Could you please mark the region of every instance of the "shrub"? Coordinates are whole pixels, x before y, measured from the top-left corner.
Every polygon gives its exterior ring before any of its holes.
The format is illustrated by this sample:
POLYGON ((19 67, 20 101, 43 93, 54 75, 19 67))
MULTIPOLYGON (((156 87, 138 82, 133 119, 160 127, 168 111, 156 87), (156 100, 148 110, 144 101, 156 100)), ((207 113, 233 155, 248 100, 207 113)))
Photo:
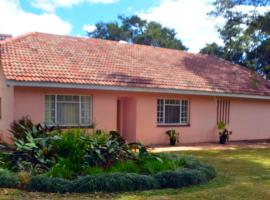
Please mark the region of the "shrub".
POLYGON ((203 183, 207 181, 205 174, 197 170, 193 169, 184 169, 180 171, 171 171, 161 172, 156 175, 155 176, 155 177, 158 181, 162 189, 163 188, 179 188, 197 184, 203 183))
POLYGON ((130 191, 154 189, 165 188, 180 188, 205 183, 215 177, 215 170, 209 166, 201 163, 193 159, 179 156, 172 156, 168 154, 159 156, 168 156, 168 158, 172 158, 179 161, 181 163, 189 163, 181 169, 163 171, 156 174, 143 175, 135 173, 126 173, 120 172, 112 173, 112 171, 127 169, 131 171, 137 169, 133 169, 133 165, 137 166, 135 161, 130 163, 126 166, 122 163, 117 163, 115 168, 105 170, 101 168, 91 167, 86 169, 93 175, 83 176, 69 181, 61 178, 53 178, 42 176, 33 177, 28 187, 29 190, 47 192, 62 192, 60 193, 69 192, 117 192, 130 191))
POLYGON ((108 168, 114 164, 114 163, 125 160, 135 159, 135 156, 131 149, 127 143, 119 140, 119 138, 114 135, 99 131, 91 135, 88 147, 86 153, 85 157, 86 161, 89 166, 100 166, 104 168, 108 168))
POLYGON ((20 186, 23 187, 29 184, 31 180, 31 174, 27 172, 23 171, 19 171, 17 175, 20 183, 20 186))
POLYGON ((47 174, 50 177, 57 177, 67 179, 71 179, 75 177, 76 175, 76 171, 81 169, 82 168, 81 163, 75 163, 69 159, 60 158, 62 159, 50 169, 47 174))
POLYGON ((73 186, 73 192, 96 192, 100 191, 111 192, 132 191, 139 190, 154 189, 159 187, 157 182, 155 178, 146 175, 132 174, 117 173, 113 173, 111 174, 101 174, 79 178, 79 179, 74 181, 73 186))
POLYGON ((25 117, 20 120, 12 123, 10 131, 13 133, 14 141, 14 146, 9 145, 5 145, 5 151, 0 158, 3 163, 8 166, 12 169, 16 171, 24 171, 36 173, 40 173, 48 170, 56 161, 56 157, 54 153, 53 145, 52 145, 55 140, 59 139, 58 137, 51 134, 54 128, 50 128, 44 125, 38 124, 37 125, 33 124, 29 118, 25 117))
POLYGON ((174 161, 174 160, 169 159, 164 156, 163 157, 155 156, 151 155, 153 156, 148 155, 150 156, 145 156, 145 157, 139 160, 139 166, 141 170, 142 173, 149 174, 154 174, 162 171, 169 170, 174 170, 179 167, 174 161))
POLYGON ((99 174, 105 172, 105 169, 104 169, 100 167, 86 167, 84 170, 84 174, 86 175, 90 175, 99 174))
POLYGON ((8 164, 11 168, 17 171, 18 170, 26 171, 36 173, 41 173, 48 170, 56 161, 56 155, 55 155, 52 143, 59 138, 55 136, 43 136, 41 135, 34 137, 35 133, 34 131, 32 132, 27 132, 25 139, 14 139, 15 149, 11 148, 9 152, 5 153, 7 155, 2 158, 4 162, 8 164))
POLYGON ((17 121, 13 121, 11 125, 10 124, 10 129, 9 131, 13 134, 14 138, 20 139, 24 139, 26 137, 25 130, 32 130, 34 126, 33 122, 29 119, 30 118, 26 116, 24 117, 23 117, 17 121))
POLYGON ((82 160, 86 151, 87 146, 89 141, 88 136, 85 129, 72 129, 64 132, 59 131, 57 134, 60 138, 59 140, 55 141, 54 146, 55 144, 56 152, 60 157, 67 158, 71 160, 77 161, 77 162, 82 160))
POLYGON ((18 181, 18 180, 15 175, 8 170, 6 169, 0 169, 0 188, 13 188, 17 186, 19 182, 18 181))
POLYGON ((33 137, 38 137, 43 136, 51 132, 57 128, 53 127, 49 127, 44 124, 34 124, 28 116, 25 116, 18 120, 13 121, 11 125, 10 126, 10 130, 9 130, 13 135, 14 138, 17 139, 25 140, 27 135, 27 133, 31 132, 33 137))
POLYGON ((131 173, 140 173, 141 171, 140 167, 138 165, 135 161, 129 160, 127 161, 123 161, 116 163, 109 168, 108 171, 110 172, 114 172, 131 173))
POLYGON ((30 184, 28 185, 28 189, 32 191, 48 192, 63 193, 68 192, 71 190, 70 187, 70 181, 60 178, 51 178, 44 176, 40 175, 38 176, 32 177, 30 184))
POLYGON ((59 177, 67 178, 71 178, 77 174, 75 173, 81 174, 78 172, 81 172, 83 168, 84 167, 86 150, 89 144, 89 138, 85 130, 81 129, 72 129, 65 132, 59 132, 58 135, 60 138, 59 140, 55 141, 54 145, 56 150, 56 153, 58 157, 58 162, 50 171, 50 175, 54 177, 56 176, 59 177))

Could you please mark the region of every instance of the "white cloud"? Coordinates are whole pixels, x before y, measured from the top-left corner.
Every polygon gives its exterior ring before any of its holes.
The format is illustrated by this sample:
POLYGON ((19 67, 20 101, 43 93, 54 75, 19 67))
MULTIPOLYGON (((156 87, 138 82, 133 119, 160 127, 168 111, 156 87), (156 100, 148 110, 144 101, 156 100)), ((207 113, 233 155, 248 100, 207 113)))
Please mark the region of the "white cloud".
MULTIPOLYGON (((210 43, 215 42, 221 45, 222 41, 219 37, 216 27, 224 24, 225 20, 221 17, 217 18, 212 17, 206 14, 214 8, 212 4, 214 0, 162 0, 159 5, 148 10, 140 13, 138 13, 141 17, 150 21, 155 21, 159 22, 163 25, 168 27, 173 28, 177 31, 178 35, 177 35, 189 49, 190 52, 197 52, 204 47, 206 43, 210 43)), ((236 10, 249 13, 255 8, 251 6, 237 6, 236 10)), ((270 10, 269 7, 258 7, 256 8, 259 13, 263 13, 270 10)))
POLYGON ((95 3, 101 3, 105 4, 114 3, 118 1, 119 0, 33 0, 32 2, 31 0, 31 5, 35 7, 43 10, 49 12, 54 12, 57 7, 69 7, 69 8, 75 5, 77 5, 84 2, 95 3))
POLYGON ((141 17, 150 21, 155 21, 159 22, 163 25, 168 27, 173 28, 177 31, 178 35, 177 36, 182 40, 185 45, 189 47, 189 51, 193 52, 197 52, 208 43, 216 42, 222 45, 222 42, 219 37, 216 28, 217 25, 221 25, 225 21, 221 18, 214 19, 206 14, 213 8, 211 4, 212 0, 163 0, 159 6, 151 8, 148 11, 139 13, 141 17))
POLYGON ((84 30, 82 31, 89 32, 94 32, 92 31, 96 30, 96 26, 94 25, 84 25, 82 29, 84 30))
POLYGON ((0 0, 0 21, 1 33, 9 33, 15 35, 23 34, 23 33, 35 31, 51 33, 60 34, 70 34, 72 27, 70 23, 62 20, 60 17, 53 13, 35 14, 28 12, 24 11, 20 6, 19 0, 0 0))

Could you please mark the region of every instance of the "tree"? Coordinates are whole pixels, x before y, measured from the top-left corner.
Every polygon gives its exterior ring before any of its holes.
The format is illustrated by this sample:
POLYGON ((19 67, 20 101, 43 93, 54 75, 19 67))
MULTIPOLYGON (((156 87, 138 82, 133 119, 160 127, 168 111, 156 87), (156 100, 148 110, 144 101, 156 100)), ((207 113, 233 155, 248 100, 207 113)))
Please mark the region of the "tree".
POLYGON ((141 44, 160 47, 175 49, 182 50, 187 50, 187 47, 183 45, 182 41, 177 38, 177 34, 175 30, 164 27, 159 23, 155 22, 148 22, 135 15, 130 17, 119 16, 118 19, 121 22, 111 22, 107 23, 101 22, 96 24, 96 29, 92 32, 87 33, 89 37, 98 38, 117 41, 126 41, 130 43, 141 44))
POLYGON ((268 79, 270 79, 270 57, 269 59, 270 51, 270 12, 264 13, 257 12, 257 6, 266 6, 270 5, 270 0, 216 0, 214 3, 215 9, 209 14, 216 17, 223 17, 226 21, 225 26, 217 28, 224 45, 222 46, 215 45, 209 46, 209 44, 201 50, 201 52, 211 54, 223 58, 227 60, 250 68, 255 70, 259 73, 263 75, 268 79), (254 6, 252 12, 244 12, 236 8, 241 5, 247 5, 254 6))
POLYGON ((212 55, 219 57, 224 58, 223 55, 224 57, 224 48, 220 46, 216 43, 212 43, 210 44, 206 44, 206 46, 200 50, 200 53, 212 55))

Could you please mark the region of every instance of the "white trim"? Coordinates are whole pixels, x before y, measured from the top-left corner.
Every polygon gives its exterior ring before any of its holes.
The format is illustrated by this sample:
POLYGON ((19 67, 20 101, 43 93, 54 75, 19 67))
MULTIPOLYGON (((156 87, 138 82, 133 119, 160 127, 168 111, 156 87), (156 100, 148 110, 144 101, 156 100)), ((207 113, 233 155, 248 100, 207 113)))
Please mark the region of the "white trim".
POLYGON ((197 95, 205 96, 224 97, 246 98, 251 99, 261 99, 270 100, 270 96, 256 95, 239 94, 235 93, 231 93, 213 92, 205 91, 187 90, 168 88, 145 88, 147 87, 141 88, 137 87, 119 86, 107 86, 88 84, 67 84, 63 83, 41 82, 27 82, 19 81, 7 80, 6 82, 8 86, 15 86, 36 87, 61 88, 74 89, 84 89, 103 90, 118 91, 139 92, 165 93, 172 94, 176 94, 197 95))

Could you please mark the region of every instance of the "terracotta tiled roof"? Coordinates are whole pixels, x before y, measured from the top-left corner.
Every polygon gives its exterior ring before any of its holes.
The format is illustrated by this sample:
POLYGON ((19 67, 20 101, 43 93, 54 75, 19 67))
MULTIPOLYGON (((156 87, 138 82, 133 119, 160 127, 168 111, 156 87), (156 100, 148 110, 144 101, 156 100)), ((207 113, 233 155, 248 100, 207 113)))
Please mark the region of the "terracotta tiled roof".
POLYGON ((270 96, 270 84, 262 78, 244 67, 233 65, 223 60, 210 56, 197 54, 193 54, 181 51, 140 45, 133 45, 116 42, 97 39, 93 39, 38 33, 30 33, 23 36, 8 39, 4 41, 0 42, 0 49, 1 63, 6 79, 11 80, 29 82, 44 82, 99 85, 112 86, 121 86, 151 88, 157 88, 176 89, 200 91, 257 95, 263 95, 270 96))

